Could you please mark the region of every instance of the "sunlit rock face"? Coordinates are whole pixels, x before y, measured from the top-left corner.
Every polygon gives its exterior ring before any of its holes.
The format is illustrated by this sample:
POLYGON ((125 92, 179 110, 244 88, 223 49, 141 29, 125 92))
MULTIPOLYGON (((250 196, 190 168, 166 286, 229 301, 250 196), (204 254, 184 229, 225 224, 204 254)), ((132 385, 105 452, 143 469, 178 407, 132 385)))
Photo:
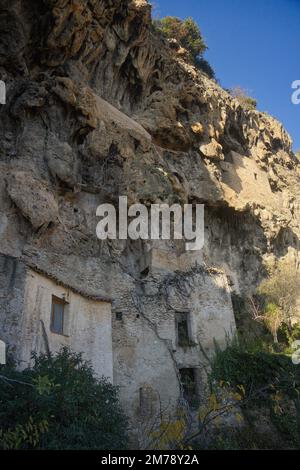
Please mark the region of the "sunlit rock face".
POLYGON ((179 371, 185 367, 203 371, 204 355, 212 352, 214 337, 223 345, 235 329, 229 291, 252 292, 264 274, 264 263, 286 257, 299 264, 300 208, 300 165, 291 149, 291 139, 280 123, 265 113, 245 109, 216 83, 184 61, 184 56, 156 34, 151 25, 151 8, 146 0, 127 0, 2 0, 0 7, 0 77, 7 85, 7 105, 0 105, 0 227, 1 253, 37 266, 50 275, 78 289, 83 286, 95 295, 103 293, 113 299, 114 379, 121 387, 124 402, 130 414, 137 420, 140 415, 140 392, 156 405, 158 393, 173 409, 180 395, 179 371), (100 242, 96 237, 96 207, 103 202, 117 203, 119 195, 127 195, 130 203, 204 203, 206 208, 206 236, 204 249, 192 259, 184 254, 179 244, 117 241, 100 242), (183 353, 176 345, 176 312, 185 309, 190 313, 194 349, 183 353), (152 391, 145 395, 140 391, 149 386, 152 391))

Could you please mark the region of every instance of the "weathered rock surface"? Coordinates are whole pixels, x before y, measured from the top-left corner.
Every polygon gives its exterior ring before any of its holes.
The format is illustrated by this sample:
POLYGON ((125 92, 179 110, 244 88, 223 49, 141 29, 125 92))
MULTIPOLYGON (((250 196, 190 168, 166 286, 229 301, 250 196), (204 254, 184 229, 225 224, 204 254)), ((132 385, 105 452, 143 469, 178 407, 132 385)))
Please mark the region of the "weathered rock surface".
POLYGON ((58 206, 53 195, 49 190, 47 186, 44 182, 38 180, 30 175, 30 173, 22 171, 14 171, 8 178, 7 188, 8 194, 23 216, 29 220, 34 230, 38 229, 45 225, 58 222, 58 206))
POLYGON ((20 222, 23 215, 30 220, 34 229, 41 223, 57 220, 54 201, 49 201, 49 189, 58 203, 63 235, 43 234, 43 242, 36 237, 27 241, 31 247, 38 244, 39 250, 65 252, 65 236, 76 240, 74 251, 95 253, 93 246, 98 243, 91 239, 86 216, 81 221, 80 230, 72 234, 76 225, 66 214, 66 206, 70 203, 80 205, 89 193, 96 203, 108 197, 114 200, 120 194, 127 194, 131 201, 155 202, 160 201, 205 202, 207 210, 207 238, 205 257, 207 264, 214 264, 236 273, 237 289, 252 286, 261 272, 262 260, 287 255, 296 258, 299 245, 299 165, 291 149, 291 140, 280 123, 266 114, 242 109, 238 102, 212 81, 183 61, 172 45, 157 37, 151 28, 149 4, 145 1, 33 1, 14 1, 1 4, 1 51, 0 72, 8 87, 8 105, 1 108, 0 149, 1 160, 10 174, 20 170, 29 171, 38 180, 36 200, 48 200, 45 219, 35 220, 13 195, 10 185, 7 192, 20 210, 20 222))

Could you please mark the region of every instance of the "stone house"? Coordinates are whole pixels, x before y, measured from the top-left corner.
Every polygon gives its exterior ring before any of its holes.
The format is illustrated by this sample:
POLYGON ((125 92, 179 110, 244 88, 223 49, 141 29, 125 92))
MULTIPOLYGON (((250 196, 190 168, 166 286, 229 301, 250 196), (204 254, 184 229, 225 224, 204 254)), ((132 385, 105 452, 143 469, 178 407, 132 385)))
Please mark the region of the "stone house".
POLYGON ((207 375, 216 346, 224 348, 236 332, 236 327, 227 275, 219 270, 206 268, 198 254, 184 253, 179 255, 169 250, 154 248, 145 253, 140 260, 141 287, 134 292, 132 303, 125 294, 113 301, 114 382, 120 385, 122 400, 135 422, 139 423, 137 434, 152 426, 152 419, 156 420, 161 409, 172 414, 182 399, 192 407, 206 397, 207 375))
MULTIPOLYGON (((167 415, 173 414, 182 400, 192 406, 205 398, 208 370, 216 345, 224 348, 235 332, 235 323, 227 277, 225 273, 205 266, 199 254, 179 253, 168 248, 153 247, 138 258, 139 280, 111 273, 111 278, 104 269, 102 279, 99 268, 96 284, 103 286, 105 277, 110 298, 103 295, 95 296, 64 283, 35 265, 4 255, 0 255, 0 337, 13 352, 21 367, 30 364, 31 351, 56 351, 62 346, 69 346, 72 350, 84 353, 85 358, 91 361, 98 376, 104 375, 120 388, 121 401, 133 424, 133 436, 138 443, 162 409, 167 415)), ((86 272, 86 285, 91 285, 90 276, 86 272)))
POLYGON ((32 350, 38 353, 48 351, 55 352, 66 345, 76 352, 83 352, 86 359, 90 360, 98 377, 103 375, 113 381, 112 341, 111 312, 111 302, 109 298, 92 296, 83 291, 81 292, 54 279, 45 273, 27 265, 15 258, 0 255, 0 320, 1 324, 0 333, 0 339, 5 342, 13 353, 20 367, 24 368, 30 364, 32 350))

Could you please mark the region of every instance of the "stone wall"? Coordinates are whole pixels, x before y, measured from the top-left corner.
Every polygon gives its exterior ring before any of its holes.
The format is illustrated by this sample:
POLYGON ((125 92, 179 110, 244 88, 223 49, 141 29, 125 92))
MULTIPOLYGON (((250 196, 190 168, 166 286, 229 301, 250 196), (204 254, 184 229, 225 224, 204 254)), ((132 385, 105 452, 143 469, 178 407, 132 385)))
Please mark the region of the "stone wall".
POLYGON ((20 339, 22 332, 22 323, 24 308, 24 294, 26 279, 26 266, 17 259, 12 257, 0 254, 0 339, 6 343, 11 353, 18 359, 20 352, 20 339))
MULTIPOLYGON (((194 369, 198 399, 204 399, 207 387, 207 374, 210 368, 210 361, 217 345, 224 349, 236 332, 230 292, 226 275, 219 271, 207 269, 195 263, 189 269, 187 262, 185 271, 173 271, 161 263, 159 271, 155 265, 158 251, 154 250, 154 260, 149 259, 150 271, 141 281, 139 286, 127 296, 122 296, 122 301, 114 305, 113 315, 114 380, 121 388, 121 397, 127 411, 132 418, 134 423, 138 423, 138 432, 146 432, 145 427, 152 425, 152 419, 158 420, 159 411, 164 410, 165 415, 172 415, 184 397, 180 373, 181 369, 194 369), (179 344, 176 317, 181 311, 187 315, 189 326, 189 342, 183 345, 179 344), (145 412, 148 418, 145 422, 145 412)), ((187 259, 190 263, 190 254, 187 259)))

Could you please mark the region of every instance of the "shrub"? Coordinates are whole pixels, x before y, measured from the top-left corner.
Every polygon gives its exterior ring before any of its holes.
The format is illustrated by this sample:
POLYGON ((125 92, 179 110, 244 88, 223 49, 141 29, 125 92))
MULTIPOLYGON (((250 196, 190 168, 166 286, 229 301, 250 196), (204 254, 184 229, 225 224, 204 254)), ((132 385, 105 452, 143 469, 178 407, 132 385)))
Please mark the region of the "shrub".
POLYGON ((64 348, 54 356, 33 356, 34 366, 19 373, 13 366, 1 366, 0 395, 0 449, 104 449, 126 449, 126 437, 127 421, 120 407, 117 388, 112 385, 105 379, 98 380, 93 375, 93 370, 88 362, 84 361, 81 354, 72 353, 68 349, 64 348))
POLYGON ((195 61, 195 66, 200 70, 204 72, 209 78, 214 79, 215 79, 215 73, 212 67, 207 60, 202 57, 197 57, 195 61))
POLYGON ((257 411, 255 420, 265 410, 269 410, 269 431, 272 436, 272 423, 275 427, 282 443, 277 445, 290 446, 299 448, 300 440, 300 366, 293 364, 289 356, 282 354, 277 354, 266 351, 254 351, 235 342, 224 351, 217 351, 212 367, 211 380, 213 384, 222 382, 238 391, 242 388, 245 392, 245 398, 241 406, 250 427, 255 430, 256 422, 250 423, 250 416, 257 411))
POLYGON ((290 357, 283 354, 277 354, 264 350, 256 350, 254 347, 242 346, 235 342, 224 351, 217 351, 213 364, 212 378, 217 381, 226 381, 233 387, 243 386, 248 396, 250 392, 255 395, 257 393, 258 401, 263 402, 262 397, 268 398, 270 393, 272 395, 275 389, 288 394, 290 398, 298 398, 298 389, 300 392, 300 367, 293 364, 290 357), (263 394, 259 394, 262 389, 264 390, 263 394))
POLYGON ((203 55, 207 49, 207 46, 200 30, 198 26, 192 18, 188 18, 184 20, 174 17, 169 16, 162 19, 153 21, 155 28, 162 33, 165 38, 170 39, 175 39, 181 47, 187 50, 191 62, 198 68, 206 73, 211 78, 215 77, 214 71, 208 62, 203 57, 203 55))
POLYGON ((256 100, 248 95, 247 91, 242 88, 238 86, 228 91, 232 96, 239 101, 240 105, 244 108, 250 110, 255 110, 257 107, 257 100, 256 100))
POLYGON ((291 347, 294 341, 295 341, 300 339, 300 323, 298 322, 294 324, 293 324, 291 329, 289 329, 288 325, 285 323, 282 324, 279 330, 278 335, 281 342, 287 345, 287 347, 285 350, 286 353, 290 353, 291 355, 294 350, 291 347))

